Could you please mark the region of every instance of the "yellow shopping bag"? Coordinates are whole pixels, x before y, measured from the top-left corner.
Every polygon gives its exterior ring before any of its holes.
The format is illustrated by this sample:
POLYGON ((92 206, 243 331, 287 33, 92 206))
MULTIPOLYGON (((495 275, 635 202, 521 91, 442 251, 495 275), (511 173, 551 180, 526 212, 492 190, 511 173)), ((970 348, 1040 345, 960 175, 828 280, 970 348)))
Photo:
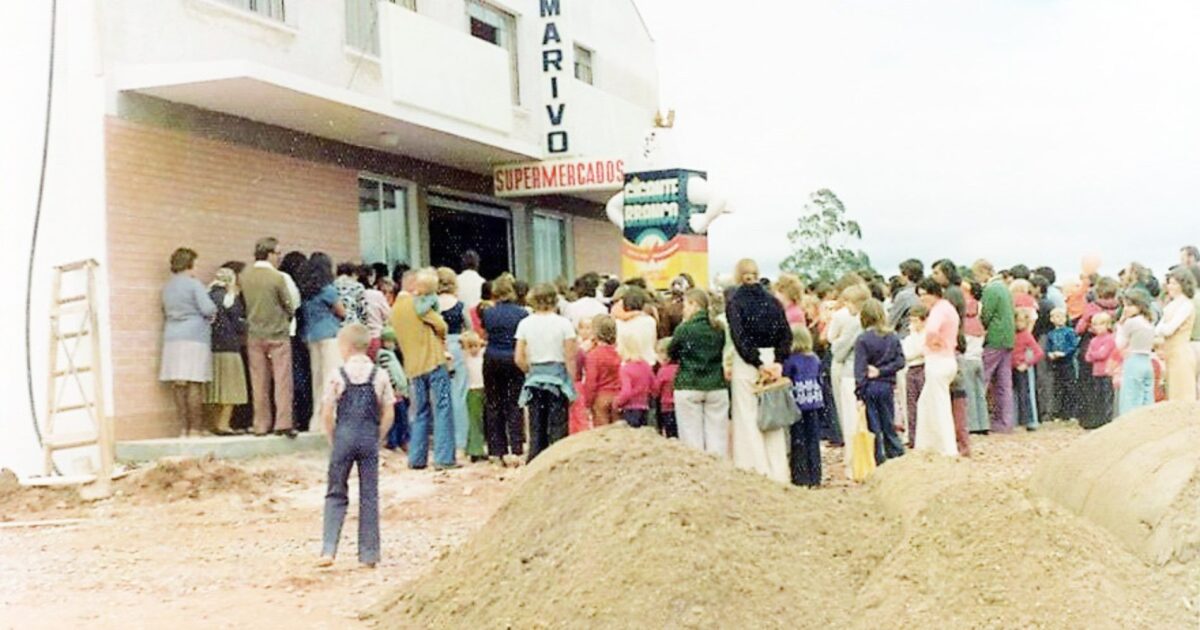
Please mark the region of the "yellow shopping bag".
POLYGON ((861 402, 857 405, 858 417, 857 430, 853 436, 850 447, 852 455, 851 461, 852 467, 852 477, 855 482, 863 482, 873 473, 876 467, 875 458, 875 436, 869 429, 865 405, 861 402))

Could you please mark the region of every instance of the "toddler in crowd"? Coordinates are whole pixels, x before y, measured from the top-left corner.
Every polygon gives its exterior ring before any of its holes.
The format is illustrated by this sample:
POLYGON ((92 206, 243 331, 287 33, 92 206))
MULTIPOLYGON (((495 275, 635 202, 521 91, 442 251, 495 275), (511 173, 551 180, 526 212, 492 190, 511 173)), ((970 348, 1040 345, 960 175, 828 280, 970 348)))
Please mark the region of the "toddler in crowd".
POLYGON ((337 375, 326 385, 324 398, 320 403, 325 432, 332 446, 328 471, 328 488, 324 507, 323 546, 318 566, 327 567, 334 562, 348 504, 348 479, 352 466, 358 466, 360 506, 359 510, 358 549, 359 561, 364 567, 373 568, 380 559, 380 546, 378 503, 378 454, 380 442, 390 429, 394 418, 395 395, 389 376, 375 365, 366 355, 370 342, 370 333, 364 325, 355 323, 343 327, 338 333, 338 343, 344 362, 337 375))
POLYGON ((1086 429, 1098 428, 1111 421, 1113 408, 1113 388, 1112 373, 1114 364, 1118 362, 1120 354, 1116 349, 1115 335, 1111 331, 1112 317, 1105 311, 1091 316, 1090 323, 1093 336, 1086 351, 1085 359, 1090 365, 1093 389, 1090 393, 1092 403, 1081 420, 1081 426, 1086 429))
POLYGON ((593 318, 594 347, 585 356, 584 383, 584 397, 587 408, 591 411, 593 426, 604 426, 614 422, 614 406, 616 398, 621 390, 621 360, 615 348, 617 334, 615 321, 611 316, 602 314, 593 318))
POLYGON ((390 303, 385 290, 394 291, 394 285, 390 279, 384 278, 378 282, 378 288, 368 288, 363 293, 363 301, 365 312, 365 323, 371 336, 371 344, 368 355, 372 360, 376 359, 381 343, 382 330, 390 318, 391 312, 390 303))
MULTIPOLYGON (((587 354, 593 349, 595 344, 592 319, 586 317, 579 320, 576 325, 576 332, 578 340, 578 347, 576 355, 576 391, 583 393, 586 368, 587 354)), ((571 405, 568 421, 568 430, 571 435, 587 430, 590 426, 587 402, 584 396, 579 396, 571 405)))
POLYGON ((483 414, 485 404, 483 366, 484 342, 474 330, 468 330, 461 334, 461 340, 468 383, 467 401, 468 419, 468 428, 466 452, 472 463, 486 460, 483 414))
POLYGON ((386 436, 385 448, 393 451, 397 449, 406 450, 408 441, 408 401, 409 383, 403 368, 402 359, 398 356, 396 332, 389 326, 385 326, 381 331, 380 341, 381 345, 376 354, 375 361, 377 366, 389 376, 396 398, 394 413, 395 422, 386 436))
POLYGON ((906 385, 906 402, 908 414, 907 443, 909 449, 913 448, 916 433, 918 400, 924 385, 924 328, 929 309, 919 302, 911 307, 909 313, 909 334, 902 340, 901 344, 907 366, 906 385))
POLYGON ((1044 358, 1045 354, 1032 333, 1035 317, 1028 309, 1020 308, 1015 311, 1015 320, 1016 334, 1012 353, 1013 389, 1018 422, 1029 431, 1036 431, 1039 424, 1036 406, 1036 399, 1034 371, 1037 364, 1044 358))
POLYGON ((651 366, 644 358, 646 354, 640 336, 630 336, 626 338, 621 357, 623 361, 620 367, 620 388, 615 405, 620 412, 623 420, 631 427, 637 428, 646 426, 648 419, 649 404, 654 382, 654 376, 651 366))
POLYGON ((667 337, 658 341, 656 349, 659 360, 653 387, 653 394, 657 402, 658 415, 657 416, 659 432, 667 438, 678 438, 678 430, 675 417, 674 396, 674 383, 679 367, 677 363, 672 362, 668 354, 671 338, 667 337))
POLYGON ((1075 331, 1067 325, 1067 310, 1063 308, 1056 308, 1051 311, 1050 319, 1055 328, 1047 334, 1046 356, 1050 359, 1050 366, 1053 374, 1054 388, 1053 414, 1056 419, 1068 419, 1074 417, 1077 411, 1076 397, 1074 391, 1077 379, 1075 357, 1079 339, 1075 331))
POLYGON ((905 449, 896 432, 894 413, 894 392, 896 375, 905 365, 905 359, 899 338, 886 324, 886 315, 880 302, 872 297, 864 303, 859 314, 859 318, 863 331, 855 342, 853 371, 855 382, 855 397, 865 403, 869 428, 875 435, 875 464, 882 464, 888 459, 904 455, 905 449))
POLYGON ((792 484, 815 487, 820 485, 822 473, 820 450, 820 434, 822 414, 825 404, 823 388, 820 382, 821 361, 813 351, 813 338, 807 327, 799 325, 792 327, 793 340, 792 353, 783 364, 783 375, 792 382, 792 396, 801 413, 801 419, 789 426, 789 460, 792 484))

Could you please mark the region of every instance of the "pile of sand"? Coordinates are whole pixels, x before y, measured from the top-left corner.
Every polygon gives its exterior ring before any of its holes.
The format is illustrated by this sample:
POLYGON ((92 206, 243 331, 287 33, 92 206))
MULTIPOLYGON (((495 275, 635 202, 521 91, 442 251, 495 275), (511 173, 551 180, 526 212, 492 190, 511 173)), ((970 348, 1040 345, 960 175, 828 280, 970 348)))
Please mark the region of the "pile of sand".
POLYGON ((898 628, 903 627, 1183 627, 1199 621, 1182 606, 1182 586, 1157 575, 1100 530, 1046 501, 1032 502, 1017 484, 991 481, 972 474, 969 464, 925 456, 906 457, 881 467, 869 490, 797 490, 742 471, 648 432, 615 427, 581 434, 556 445, 533 464, 505 505, 467 544, 449 553, 425 575, 381 601, 368 615, 380 628, 475 627, 492 628, 651 627, 655 628, 800 627, 898 628))
POLYGON ((268 484, 239 466, 210 455, 200 458, 162 458, 151 467, 137 471, 120 480, 118 487, 122 494, 141 500, 167 502, 182 499, 195 499, 219 493, 234 493, 253 496, 263 492, 268 484))
POLYGON ((1145 561, 1161 565, 1173 562, 1187 563, 1200 558, 1200 403, 1166 403, 1137 410, 1080 439, 1061 452, 1043 460, 1035 471, 1030 484, 1038 493, 1107 530, 1145 561))
POLYGON ((844 627, 853 617, 849 606, 835 604, 862 587, 870 568, 879 564, 896 532, 895 522, 868 510, 868 499, 843 492, 819 493, 776 484, 643 430, 608 428, 577 435, 556 445, 532 464, 506 504, 470 541, 441 560, 427 573, 385 600, 369 613, 380 627, 568 628, 572 627, 717 628, 797 627, 797 612, 805 610, 804 626, 844 627))
POLYGON ((858 596, 856 605, 872 619, 905 620, 893 627, 982 628, 1115 628, 1194 627, 1200 620, 1183 605, 1186 586, 1151 568, 1126 551, 1104 531, 1044 499, 1030 498, 1022 482, 992 480, 972 472, 970 463, 916 454, 881 466, 871 488, 881 503, 904 518, 904 535, 858 596), (900 488, 909 490, 900 497, 893 493, 900 488))

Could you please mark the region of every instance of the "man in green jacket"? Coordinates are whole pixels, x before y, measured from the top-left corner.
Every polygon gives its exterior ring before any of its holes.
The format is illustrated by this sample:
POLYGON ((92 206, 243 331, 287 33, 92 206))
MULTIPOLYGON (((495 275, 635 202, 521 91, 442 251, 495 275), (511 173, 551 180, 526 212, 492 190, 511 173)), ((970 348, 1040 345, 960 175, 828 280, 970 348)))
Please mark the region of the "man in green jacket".
POLYGON ((1012 351, 1015 340, 1015 313, 1011 293, 1001 277, 994 275, 994 268, 990 262, 981 259, 975 262, 972 269, 976 280, 984 285, 980 311, 981 322, 986 330, 983 359, 984 365, 984 379, 992 394, 989 409, 992 432, 1009 433, 1014 429, 1014 404, 1012 384, 1012 351))

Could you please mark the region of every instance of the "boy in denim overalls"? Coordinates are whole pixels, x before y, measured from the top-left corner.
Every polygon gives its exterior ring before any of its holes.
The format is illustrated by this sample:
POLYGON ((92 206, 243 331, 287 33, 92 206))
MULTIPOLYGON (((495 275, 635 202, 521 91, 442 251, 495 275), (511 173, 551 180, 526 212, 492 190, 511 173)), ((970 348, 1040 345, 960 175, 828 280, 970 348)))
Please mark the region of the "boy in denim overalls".
POLYGON ((343 327, 338 335, 338 345, 345 363, 326 387, 321 409, 321 415, 332 449, 328 471, 328 488, 325 502, 323 547, 318 565, 323 567, 333 565, 348 503, 348 478, 352 464, 358 466, 360 503, 358 543, 359 562, 365 567, 373 568, 379 560, 380 546, 378 507, 378 456, 380 444, 393 424, 395 396, 388 374, 376 367, 367 355, 370 339, 369 331, 363 324, 354 323, 343 327))

